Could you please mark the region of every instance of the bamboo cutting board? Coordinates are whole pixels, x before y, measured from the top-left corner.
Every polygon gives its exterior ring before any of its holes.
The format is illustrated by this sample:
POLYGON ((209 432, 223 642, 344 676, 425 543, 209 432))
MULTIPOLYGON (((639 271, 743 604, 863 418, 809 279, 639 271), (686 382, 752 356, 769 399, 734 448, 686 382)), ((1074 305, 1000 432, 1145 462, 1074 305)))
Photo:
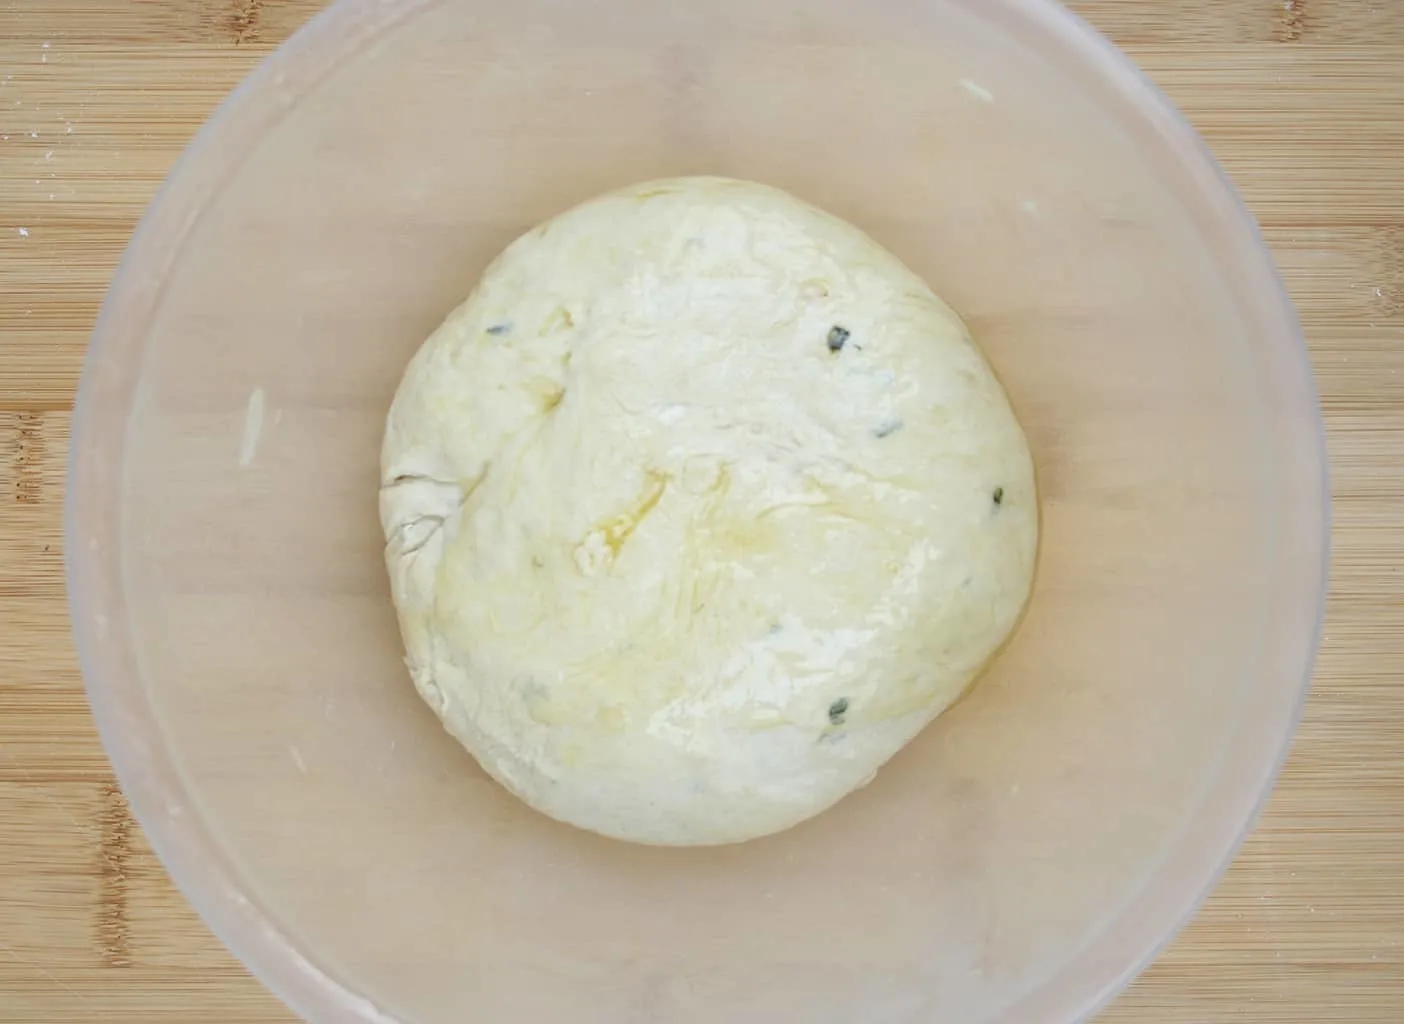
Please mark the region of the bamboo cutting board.
MULTIPOLYGON (((1335 520, 1332 594, 1314 692, 1291 759, 1268 809, 1229 874, 1191 925, 1156 964, 1100 1019, 1108 1024, 1404 1022, 1404 520, 1404 96, 1404 0, 1079 0, 1074 7, 1140 61, 1204 134, 1260 219, 1304 321, 1323 398, 1334 476, 1335 520)), ((89 717, 67 628, 59 536, 66 438, 81 359, 103 292, 136 220, 178 152, 215 105, 258 59, 324 5, 320 0, 6 0, 0 12, 0 1022, 191 1022, 286 1024, 294 1020, 213 938, 173 888, 125 809, 89 717)))

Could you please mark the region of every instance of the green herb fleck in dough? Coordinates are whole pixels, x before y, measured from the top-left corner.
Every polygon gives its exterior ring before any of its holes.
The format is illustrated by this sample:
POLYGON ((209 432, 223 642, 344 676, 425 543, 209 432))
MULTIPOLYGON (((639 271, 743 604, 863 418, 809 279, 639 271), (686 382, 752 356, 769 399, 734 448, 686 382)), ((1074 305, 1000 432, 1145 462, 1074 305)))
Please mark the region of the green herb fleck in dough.
POLYGON ((898 419, 892 419, 883 422, 875 429, 874 434, 878 439, 886 438, 901 429, 904 425, 902 421, 898 419))
POLYGON ((848 698, 839 698, 830 705, 828 712, 828 716, 832 725, 842 725, 849 706, 848 698))
POLYGON ((993 503, 997 506, 1002 505, 1004 498, 1004 489, 1001 485, 995 488, 992 497, 993 503))
POLYGON ((829 331, 827 337, 827 346, 831 352, 840 352, 849 338, 851 333, 848 329, 838 325, 834 325, 829 331))
POLYGON ((509 333, 512 329, 512 324, 508 322, 492 324, 487 329, 487 334, 498 336, 509 333))

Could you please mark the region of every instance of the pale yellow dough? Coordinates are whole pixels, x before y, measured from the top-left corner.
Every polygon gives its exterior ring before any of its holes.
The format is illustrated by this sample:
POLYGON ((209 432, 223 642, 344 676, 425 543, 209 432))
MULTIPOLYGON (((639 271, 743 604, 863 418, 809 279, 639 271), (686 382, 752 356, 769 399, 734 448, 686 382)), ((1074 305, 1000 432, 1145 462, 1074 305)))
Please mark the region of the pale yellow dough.
POLYGON ((680 845, 728 843, 776 832, 817 814, 859 786, 963 691, 1013 628, 1030 591, 1037 543, 1037 504, 1030 453, 1003 391, 959 319, 913 272, 856 228, 773 188, 721 178, 656 181, 590 200, 512 243, 412 360, 391 409, 383 450, 380 508, 393 591, 415 687, 491 775, 535 808, 562 821, 628 841, 680 845))

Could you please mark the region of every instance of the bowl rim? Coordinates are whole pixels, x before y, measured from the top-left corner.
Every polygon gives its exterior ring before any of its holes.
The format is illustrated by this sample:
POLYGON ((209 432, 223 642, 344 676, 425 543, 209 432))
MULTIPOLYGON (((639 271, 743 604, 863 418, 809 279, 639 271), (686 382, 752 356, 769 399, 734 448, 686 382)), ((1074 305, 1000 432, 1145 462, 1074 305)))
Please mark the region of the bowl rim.
MULTIPOLYGON (((249 74, 200 129, 153 198, 119 264, 92 334, 74 407, 64 508, 65 569, 72 631, 87 694, 104 746, 132 810, 174 883, 217 937, 288 1007, 308 1020, 382 1024, 404 1023, 339 981, 300 947, 274 916, 244 894, 239 873, 185 791, 179 770, 170 760, 144 686, 125 608, 121 496, 125 454, 150 322, 160 306, 170 272, 202 212, 242 165, 244 155, 308 93, 375 38, 446 0, 339 0, 314 17, 249 74), (127 425, 114 455, 109 439, 113 422, 127 425)), ((1099 90, 1197 200, 1192 209, 1224 231, 1231 265, 1250 281, 1257 304, 1253 321, 1288 357, 1274 361, 1275 388, 1316 415, 1286 419, 1276 449, 1299 454, 1288 494, 1317 496, 1316 502, 1287 502, 1275 527, 1318 556, 1274 567, 1293 576, 1276 591, 1316 595, 1314 604, 1279 613, 1273 627, 1297 638, 1277 659, 1300 678, 1286 678, 1269 712, 1244 725, 1250 741, 1231 746, 1224 765, 1247 783, 1206 795, 1186 832, 1121 910, 1059 972, 1019 996, 983 1024, 1014 1024, 1026 1020, 1085 1021, 1111 1001, 1178 934, 1218 881, 1251 830, 1287 755, 1310 688, 1326 599, 1329 559, 1328 462, 1316 388, 1300 324, 1256 223, 1207 147, 1180 113, 1126 55, 1056 0, 944 0, 981 18, 1038 38, 1099 90)))

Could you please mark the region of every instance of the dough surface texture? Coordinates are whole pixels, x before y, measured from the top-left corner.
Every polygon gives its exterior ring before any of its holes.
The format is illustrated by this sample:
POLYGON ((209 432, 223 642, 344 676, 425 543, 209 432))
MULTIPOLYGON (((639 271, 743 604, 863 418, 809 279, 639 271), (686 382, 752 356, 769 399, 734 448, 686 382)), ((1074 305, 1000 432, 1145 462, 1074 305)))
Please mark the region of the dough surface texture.
POLYGON ((774 188, 725 178, 686 178, 645 183, 585 202, 514 241, 411 361, 393 402, 383 443, 380 509, 392 589, 415 688, 489 774, 536 809, 565 822, 624 840, 667 845, 719 844, 774 833, 815 815, 858 787, 964 691, 1014 628, 1030 591, 1037 546, 1037 500, 1030 452, 1003 390, 958 318, 910 269, 856 228, 774 188))

